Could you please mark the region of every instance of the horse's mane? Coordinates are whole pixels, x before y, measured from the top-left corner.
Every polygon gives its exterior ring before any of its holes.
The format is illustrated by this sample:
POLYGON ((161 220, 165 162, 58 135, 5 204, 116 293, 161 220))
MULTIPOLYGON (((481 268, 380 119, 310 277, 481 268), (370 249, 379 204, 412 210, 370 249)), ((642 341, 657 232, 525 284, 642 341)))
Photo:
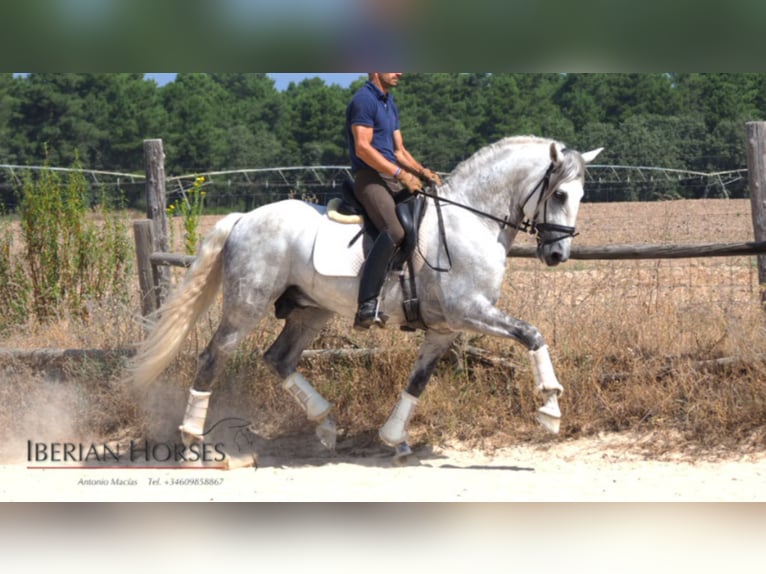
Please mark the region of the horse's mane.
POLYGON ((535 144, 550 144, 553 140, 536 136, 528 135, 521 135, 517 136, 508 136, 484 147, 458 164, 451 174, 451 177, 460 177, 468 172, 478 169, 491 162, 496 156, 499 150, 512 145, 535 144))

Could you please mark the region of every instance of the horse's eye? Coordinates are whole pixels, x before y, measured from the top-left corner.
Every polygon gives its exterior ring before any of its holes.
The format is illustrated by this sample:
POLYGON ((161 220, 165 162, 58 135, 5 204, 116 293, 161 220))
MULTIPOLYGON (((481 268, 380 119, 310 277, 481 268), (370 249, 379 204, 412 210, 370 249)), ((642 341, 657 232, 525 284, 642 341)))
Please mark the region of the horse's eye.
POLYGON ((568 196, 567 192, 561 189, 557 189, 553 194, 556 199, 562 201, 566 201, 568 196))

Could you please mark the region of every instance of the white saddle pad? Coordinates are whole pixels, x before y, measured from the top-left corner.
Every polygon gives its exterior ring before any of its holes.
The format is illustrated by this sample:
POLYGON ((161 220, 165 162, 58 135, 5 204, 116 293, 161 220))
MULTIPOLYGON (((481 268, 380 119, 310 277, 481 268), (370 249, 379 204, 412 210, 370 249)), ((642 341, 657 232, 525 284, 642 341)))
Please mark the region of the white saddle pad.
POLYGON ((338 276, 357 277, 364 261, 363 238, 359 236, 350 247, 349 243, 361 232, 362 224, 346 224, 334 222, 324 215, 319 226, 314 244, 313 255, 313 263, 316 270, 319 274, 327 276, 338 276))

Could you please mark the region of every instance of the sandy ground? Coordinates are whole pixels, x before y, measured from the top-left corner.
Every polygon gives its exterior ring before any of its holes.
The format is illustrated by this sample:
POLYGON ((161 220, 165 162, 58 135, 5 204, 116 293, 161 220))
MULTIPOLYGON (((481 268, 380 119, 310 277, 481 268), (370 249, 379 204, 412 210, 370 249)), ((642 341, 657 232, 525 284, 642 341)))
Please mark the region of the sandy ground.
POLYGON ((191 465, 181 468, 144 468, 136 466, 117 468, 38 468, 35 462, 0 465, 0 500, 9 501, 371 501, 574 502, 766 501, 766 453, 691 460, 690 456, 665 456, 663 460, 649 459, 634 448, 643 439, 622 435, 606 435, 592 438, 499 449, 490 454, 458 448, 415 448, 416 461, 406 466, 392 465, 390 451, 381 447, 358 450, 342 448, 335 455, 311 448, 296 449, 283 442, 259 457, 258 466, 228 470, 191 465), (277 453, 292 451, 292 457, 277 453))
MULTIPOLYGON (((305 446, 281 441, 260 450, 259 467, 228 470, 189 468, 178 469, 102 468, 33 469, 23 456, 24 448, 13 448, 22 455, 13 460, 0 458, 0 501, 391 501, 744 501, 766 501, 766 450, 756 455, 731 454, 717 459, 670 455, 661 459, 645 457, 634 445, 651 438, 620 435, 606 435, 573 441, 554 441, 541 446, 524 445, 485 452, 460 447, 416 449, 419 464, 401 467, 392 465, 389 451, 382 448, 340 448, 334 457, 307 445, 317 442, 304 436, 305 446), (88 481, 107 481, 107 486, 81 484, 88 481)), ((745 241, 752 237, 748 200, 707 200, 629 204, 583 204, 579 223, 582 244, 629 243, 647 239, 687 243, 713 241, 745 241), (654 227, 630 225, 638 219, 654 227)), ((61 344, 46 333, 37 340, 24 336, 6 346, 47 348, 61 344)), ((219 217, 208 216, 200 223, 204 234, 219 217)), ((56 418, 46 410, 36 418, 56 418)))

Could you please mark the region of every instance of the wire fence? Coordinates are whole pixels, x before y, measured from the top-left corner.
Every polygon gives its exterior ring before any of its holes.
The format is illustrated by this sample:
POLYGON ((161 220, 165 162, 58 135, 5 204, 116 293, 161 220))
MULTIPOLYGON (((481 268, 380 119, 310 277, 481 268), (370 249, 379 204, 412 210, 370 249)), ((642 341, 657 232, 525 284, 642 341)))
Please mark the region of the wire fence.
MULTIPOLYGON (((750 203, 747 199, 747 170, 707 173, 643 166, 590 165, 586 177, 586 200, 581 207, 576 244, 594 246, 649 243, 703 243, 753 241, 750 203), (612 197, 633 197, 635 202, 611 202, 612 197)), ((552 271, 531 260, 514 259, 510 265, 518 287, 531 280, 540 292, 557 283, 557 294, 565 294, 573 305, 594 298, 597 287, 620 293, 624 301, 642 301, 646 304, 672 298, 689 305, 721 305, 730 307, 757 300, 760 290, 755 256, 674 260, 615 261, 573 261, 552 271)), ((347 166, 294 166, 272 168, 201 172, 166 178, 167 200, 169 204, 184 194, 200 174, 205 177, 207 213, 249 210, 263 204, 290 197, 298 197, 322 204, 339 194, 343 180, 352 176, 347 166)), ((104 189, 121 194, 126 205, 142 209, 145 204, 145 175, 80 169, 93 190, 104 189)), ((0 205, 11 212, 16 204, 24 170, 39 172, 41 167, 0 165, 0 205)), ((74 170, 48 167, 64 174, 74 170)), ((530 242, 529 237, 519 237, 519 243, 530 242)))
MULTIPOLYGON (((756 255, 636 260, 573 260, 551 270, 535 260, 514 259, 510 261, 509 306, 519 306, 519 312, 537 316, 539 309, 554 309, 563 303, 570 308, 612 307, 625 310, 625 317, 646 317, 669 310, 689 312, 686 317, 724 318, 730 322, 760 309, 760 290, 756 255)), ((728 243, 753 242, 753 229, 749 199, 702 199, 648 202, 588 203, 581 205, 578 221, 578 235, 573 242, 578 246, 728 243)), ((519 245, 532 245, 532 238, 525 236, 518 239, 519 245)))
MULTIPOLYGON (((339 194, 342 181, 351 177, 350 167, 332 165, 328 166, 297 166, 215 171, 205 171, 166 178, 167 198, 170 203, 181 197, 198 176, 205 176, 206 204, 209 209, 216 212, 231 211, 248 211, 261 205, 289 197, 300 197, 322 204, 339 194)), ((586 173, 586 202, 639 201, 651 201, 684 198, 747 198, 747 169, 706 173, 658 167, 642 166, 590 165, 586 173)), ((93 203, 99 200, 103 192, 117 205, 141 210, 145 209, 145 175, 94 170, 36 166, 0 165, 0 205, 7 211, 14 211, 18 203, 25 173, 34 176, 44 169, 50 169, 64 175, 73 172, 82 173, 88 185, 93 203)))

